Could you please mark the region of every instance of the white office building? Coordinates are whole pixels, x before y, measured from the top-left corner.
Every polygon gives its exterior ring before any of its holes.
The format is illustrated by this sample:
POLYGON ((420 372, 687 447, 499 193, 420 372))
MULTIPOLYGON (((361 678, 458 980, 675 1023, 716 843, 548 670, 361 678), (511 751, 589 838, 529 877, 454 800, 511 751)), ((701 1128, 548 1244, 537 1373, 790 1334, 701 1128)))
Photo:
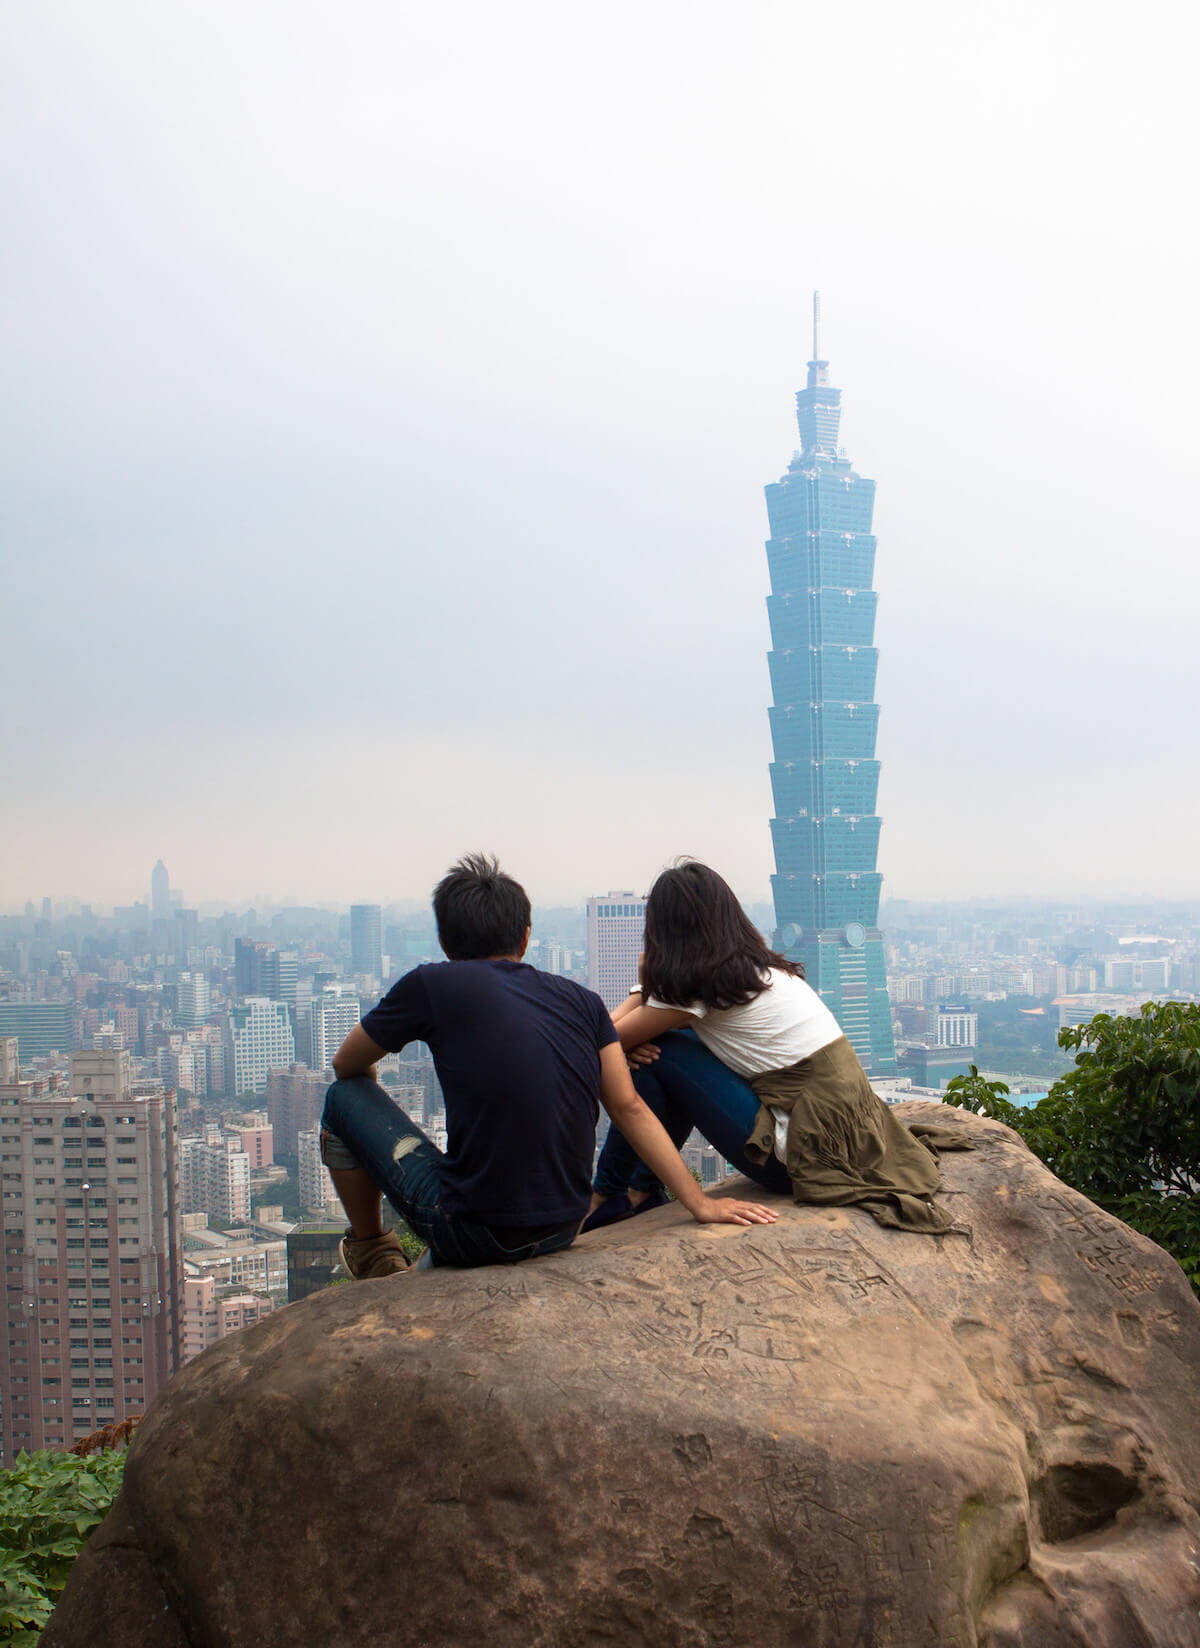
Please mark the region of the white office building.
POLYGON ((613 891, 601 897, 589 898, 587 902, 587 933, 588 987, 600 994, 611 1011, 637 986, 637 967, 643 944, 646 901, 631 892, 613 891))
POLYGON ((951 1047, 975 1048, 978 1044, 978 1012, 967 1007, 948 1004, 937 1009, 937 1045, 942 1048, 951 1047))

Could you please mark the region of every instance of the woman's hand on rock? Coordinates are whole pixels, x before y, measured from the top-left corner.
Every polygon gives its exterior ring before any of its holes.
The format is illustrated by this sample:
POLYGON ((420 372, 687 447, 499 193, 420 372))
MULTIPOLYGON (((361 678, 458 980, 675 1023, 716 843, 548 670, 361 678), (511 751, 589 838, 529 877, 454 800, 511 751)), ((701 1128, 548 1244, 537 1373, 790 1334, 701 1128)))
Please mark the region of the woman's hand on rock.
POLYGON ((727 1198, 705 1198, 704 1205, 693 1214, 700 1223, 730 1223, 744 1226, 754 1224, 768 1224, 776 1222, 778 1213, 760 1204, 727 1198))

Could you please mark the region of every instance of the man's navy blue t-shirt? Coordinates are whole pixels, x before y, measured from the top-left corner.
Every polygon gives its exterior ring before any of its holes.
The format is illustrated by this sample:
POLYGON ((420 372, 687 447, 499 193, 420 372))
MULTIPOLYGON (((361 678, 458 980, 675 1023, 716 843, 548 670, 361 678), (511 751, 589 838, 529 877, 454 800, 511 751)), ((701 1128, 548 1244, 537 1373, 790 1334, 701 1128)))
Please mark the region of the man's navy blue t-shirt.
POLYGON ((518 1227, 563 1225, 584 1216, 589 1199, 600 1081, 599 1049, 618 1038, 601 998, 569 980, 507 960, 469 960, 422 965, 402 977, 361 1023, 366 1034, 383 1049, 396 1052, 415 1039, 429 1044, 445 1098, 448 1143, 441 1168, 442 1204, 447 1212, 485 1224, 518 1227))

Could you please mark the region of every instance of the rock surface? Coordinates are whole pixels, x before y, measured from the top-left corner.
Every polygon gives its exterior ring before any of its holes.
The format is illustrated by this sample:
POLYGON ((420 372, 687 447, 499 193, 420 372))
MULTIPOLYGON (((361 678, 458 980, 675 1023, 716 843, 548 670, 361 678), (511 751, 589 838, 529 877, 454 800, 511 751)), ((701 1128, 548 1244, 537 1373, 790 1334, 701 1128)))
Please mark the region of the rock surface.
POLYGON ((774 1228, 699 1227, 674 1206, 581 1239, 572 1251, 509 1269, 414 1274, 329 1290, 222 1342, 178 1374, 138 1431, 120 1500, 77 1564, 42 1648, 353 1648, 369 1644, 513 1648, 651 1644, 656 1648, 1195 1648, 1200 1642, 1200 1309, 1173 1260, 1060 1183, 999 1123, 910 1103, 901 1117, 961 1123, 979 1148, 944 1156, 945 1198, 963 1231, 936 1238, 883 1229, 862 1212, 784 1206, 774 1228))

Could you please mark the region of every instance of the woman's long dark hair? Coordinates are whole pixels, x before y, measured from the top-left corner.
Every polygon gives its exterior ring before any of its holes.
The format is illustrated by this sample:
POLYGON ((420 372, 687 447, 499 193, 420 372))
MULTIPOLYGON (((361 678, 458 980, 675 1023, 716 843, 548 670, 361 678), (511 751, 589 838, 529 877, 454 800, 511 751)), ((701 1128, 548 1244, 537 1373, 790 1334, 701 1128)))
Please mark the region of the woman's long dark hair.
POLYGON ((744 912, 732 889, 715 871, 701 863, 687 859, 660 874, 649 892, 646 909, 643 969, 643 1000, 651 994, 668 1004, 682 1007, 698 1000, 714 1010, 747 1004, 769 986, 768 969, 777 968, 802 978, 803 968, 770 949, 744 912))

